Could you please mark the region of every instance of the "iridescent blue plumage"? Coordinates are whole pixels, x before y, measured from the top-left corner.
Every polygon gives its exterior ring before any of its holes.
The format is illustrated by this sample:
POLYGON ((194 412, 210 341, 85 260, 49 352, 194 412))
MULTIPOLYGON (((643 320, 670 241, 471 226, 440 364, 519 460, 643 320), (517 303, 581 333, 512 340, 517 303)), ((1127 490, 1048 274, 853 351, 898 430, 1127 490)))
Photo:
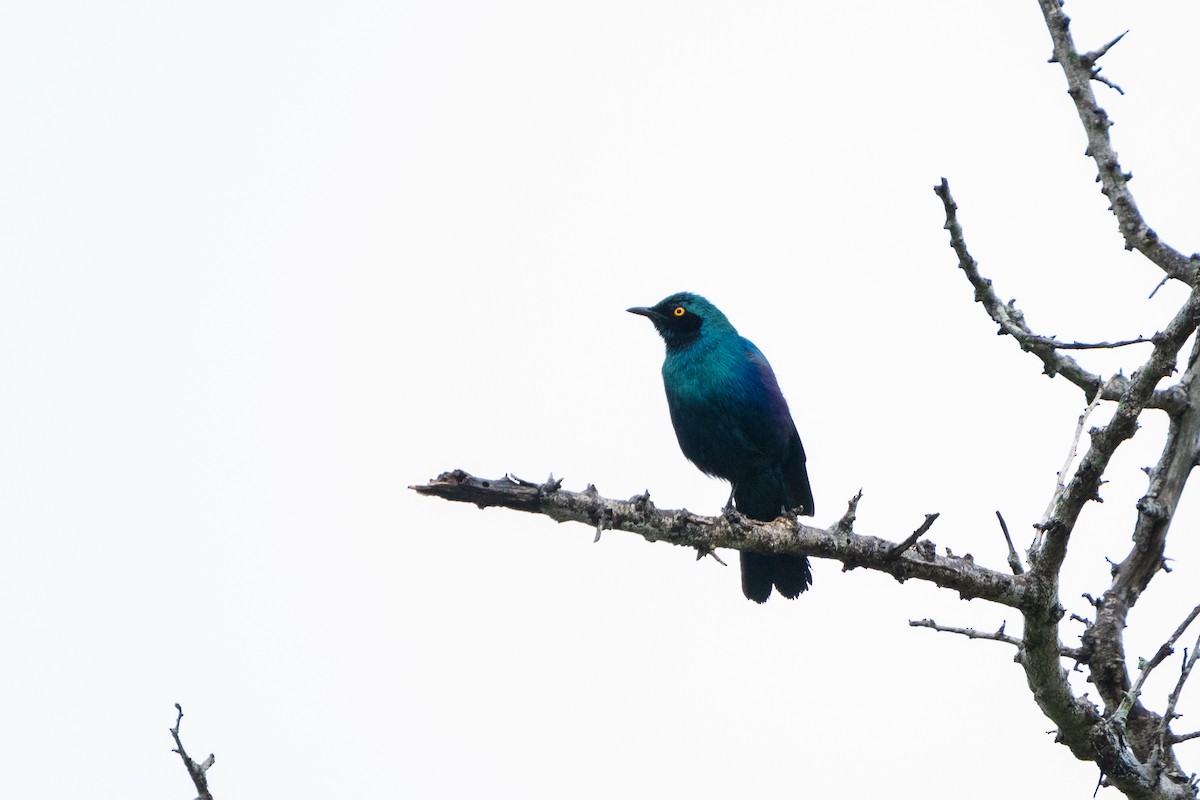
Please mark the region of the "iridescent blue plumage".
MULTIPOLYGON (((768 361, 753 343, 740 336, 722 312, 702 297, 687 292, 671 295, 653 307, 628 309, 651 320, 667 345, 662 372, 673 425, 683 454, 707 474, 727 480, 732 484, 732 499, 737 509, 749 518, 769 522, 787 511, 798 509, 805 515, 813 514, 813 501, 805 464, 805 454, 787 404, 768 361)), ((741 552, 742 590, 749 599, 764 603, 773 587, 786 597, 794 598, 812 584, 808 558, 784 555, 741 552)))

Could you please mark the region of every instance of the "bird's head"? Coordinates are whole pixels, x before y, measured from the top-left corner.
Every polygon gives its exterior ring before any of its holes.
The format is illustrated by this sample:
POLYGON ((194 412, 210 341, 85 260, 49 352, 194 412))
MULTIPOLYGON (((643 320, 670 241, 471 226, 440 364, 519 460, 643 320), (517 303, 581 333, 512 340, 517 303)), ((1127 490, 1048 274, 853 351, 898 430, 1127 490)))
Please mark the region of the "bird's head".
POLYGON ((708 332, 718 331, 737 334, 735 330, 721 311, 702 296, 686 292, 680 292, 671 295, 651 307, 635 307, 627 309, 628 312, 644 316, 650 319, 669 349, 683 347, 708 332))

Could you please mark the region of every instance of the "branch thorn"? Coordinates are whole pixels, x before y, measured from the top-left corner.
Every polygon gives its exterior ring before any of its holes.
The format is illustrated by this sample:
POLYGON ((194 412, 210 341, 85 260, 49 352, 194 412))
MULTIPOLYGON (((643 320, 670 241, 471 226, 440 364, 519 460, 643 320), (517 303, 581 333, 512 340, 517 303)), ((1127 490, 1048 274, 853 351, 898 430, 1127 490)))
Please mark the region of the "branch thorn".
POLYGON ((886 560, 891 561, 898 560, 904 552, 911 548, 921 536, 925 534, 940 515, 940 513, 934 513, 930 514, 926 514, 925 521, 911 534, 903 541, 890 549, 886 556, 886 560))

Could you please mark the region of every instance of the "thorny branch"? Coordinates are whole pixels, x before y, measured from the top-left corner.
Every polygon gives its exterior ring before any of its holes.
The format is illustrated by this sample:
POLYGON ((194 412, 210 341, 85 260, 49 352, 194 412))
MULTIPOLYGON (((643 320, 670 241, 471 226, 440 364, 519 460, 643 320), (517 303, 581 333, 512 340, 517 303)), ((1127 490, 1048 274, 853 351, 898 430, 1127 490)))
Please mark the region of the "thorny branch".
POLYGON ((1200 613, 1200 605, 1196 605, 1188 615, 1151 659, 1145 662, 1141 667, 1138 681, 1132 693, 1136 694, 1151 672, 1164 660, 1175 652, 1174 647, 1183 634, 1200 613))
POLYGON ((1022 644, 1020 639, 1005 633, 1006 624, 1002 624, 998 630, 994 632, 979 631, 973 628, 966 628, 940 625, 932 619, 927 618, 919 620, 909 620, 910 627, 920 627, 964 636, 973 639, 983 639, 997 641, 1009 644, 1019 648, 1022 644))
POLYGON ((1114 349, 1136 344, 1151 343, 1154 339, 1145 337, 1138 337, 1133 339, 1110 342, 1085 343, 1077 342, 1061 342, 1051 337, 1037 337, 1038 340, 1056 349, 1114 349))
MULTIPOLYGON (((1124 663, 1122 636, 1125 615, 1153 572, 1145 573, 1136 590, 1123 592, 1124 607, 1106 602, 1112 590, 1098 602, 1098 622, 1086 629, 1082 651, 1108 710, 1107 720, 1093 704, 1075 696, 1062 665, 1058 625, 1065 613, 1058 599, 1058 576, 1067 552, 1067 545, 1084 505, 1098 498, 1104 472, 1117 448, 1136 432, 1141 411, 1153 404, 1168 411, 1173 431, 1200 409, 1200 397, 1193 397, 1190 377, 1166 391, 1155 387, 1174 370, 1179 351, 1200 324, 1200 290, 1195 290, 1166 327, 1152 338, 1154 347, 1148 359, 1127 379, 1119 375, 1100 385, 1098 377, 1084 371, 1075 361, 1027 335, 1030 331, 1012 303, 1003 307, 967 250, 947 180, 935 187, 946 213, 946 224, 961 267, 976 290, 976 297, 1005 332, 1041 358, 1049 375, 1059 371, 1084 388, 1093 404, 1110 397, 1118 402, 1110 422, 1090 432, 1090 444, 1069 481, 1061 480, 1074 461, 1075 445, 1030 553, 1028 604, 1022 607, 1025 621, 1020 658, 1033 694, 1044 713, 1059 725, 1058 737, 1078 758, 1096 762, 1111 782, 1131 797, 1194 797, 1189 783, 1180 794, 1178 777, 1183 774, 1169 749, 1148 747, 1156 721, 1133 696, 1132 714, 1115 716, 1130 686, 1124 663)), ((1168 496, 1168 507, 1150 495, 1139 504, 1140 518, 1153 510, 1160 511, 1158 536, 1165 542, 1165 523, 1178 499, 1173 490, 1168 496)), ((1151 545, 1150 556, 1135 560, 1138 565, 1162 563, 1162 549, 1151 545)), ((1181 490, 1188 472, 1172 471, 1176 479, 1165 484, 1181 490)), ((1194 434, 1170 437, 1172 443, 1197 441, 1194 434)), ((1186 453, 1188 471, 1196 458, 1194 443, 1186 453)), ((1134 536, 1143 546, 1159 539, 1134 536)), ((1077 436, 1081 435, 1086 413, 1080 420, 1077 436)))
POLYGON ((1051 61, 1060 65, 1068 82, 1068 93, 1075 105, 1088 140, 1087 154, 1095 160, 1103 193, 1109 200, 1127 249, 1137 250, 1171 277, 1193 286, 1200 272, 1200 260, 1194 255, 1189 258, 1163 242, 1144 220, 1127 185, 1133 176, 1122 169, 1109 136, 1109 129, 1112 124, 1106 111, 1098 105, 1090 83, 1099 77, 1095 62, 1124 36, 1117 37, 1099 50, 1081 56, 1077 51, 1070 30, 1070 21, 1063 9, 1060 0, 1037 0, 1054 45, 1051 61))
MULTIPOLYGON (((998 630, 994 632, 979 631, 975 629, 941 625, 931 619, 909 620, 910 627, 920 627, 964 636, 973 639, 982 639, 1002 642, 1021 648, 1022 640, 1005 632, 1006 625, 1002 624, 998 630)), ((1060 653, 1062 657, 1079 661, 1083 661, 1085 656, 1080 648, 1062 647, 1060 653)))
MULTIPOLYGON (((1174 647, 1178 640, 1200 613, 1200 605, 1197 605, 1189 614, 1168 639, 1161 645, 1152 658, 1141 663, 1137 680, 1129 691, 1114 714, 1114 718, 1125 719, 1140 697, 1143 686, 1146 680, 1155 668, 1175 652, 1174 647)), ((1173 705, 1169 705, 1167 712, 1164 716, 1164 721, 1169 721, 1173 712, 1173 705)))
POLYGON ((1038 705, 1059 726, 1058 737, 1078 757, 1099 764, 1103 781, 1134 798, 1195 798, 1197 786, 1182 771, 1171 747, 1177 741, 1168 728, 1175 706, 1171 699, 1162 717, 1143 707, 1139 696, 1148 673, 1169 654, 1183 627, 1143 667, 1136 684, 1131 685, 1124 652, 1123 638, 1129 610, 1163 564, 1166 533, 1186 480, 1197 461, 1197 437, 1200 433, 1200 343, 1194 343, 1183 380, 1162 390, 1157 385, 1174 371, 1180 350, 1200 323, 1200 296, 1195 288, 1200 258, 1187 259, 1161 241, 1144 222, 1127 186, 1130 176, 1121 170, 1108 136, 1109 116, 1095 103, 1092 80, 1116 86, 1100 76, 1096 61, 1122 38, 1081 56, 1075 50, 1059 0, 1039 0, 1054 46, 1054 61, 1061 65, 1089 141, 1088 154, 1096 160, 1103 192, 1110 200, 1128 249, 1137 249, 1171 277, 1190 283, 1194 290, 1169 324, 1152 338, 1153 352, 1129 378, 1119 374, 1106 381, 1082 368, 1051 341, 1033 334, 1014 303, 1002 304, 967 249, 947 181, 934 188, 943 203, 952 247, 977 296, 999 328, 1041 359, 1048 375, 1062 374, 1085 391, 1090 402, 1116 401, 1117 407, 1109 423, 1089 432, 1090 444, 1068 482, 1062 480, 1074 459, 1074 447, 1030 555, 1028 606, 1022 608, 1025 624, 1019 657, 1038 705), (1094 602, 1098 618, 1084 631, 1080 653, 1104 703, 1104 712, 1073 693, 1062 665, 1058 626, 1065 613, 1058 599, 1058 577, 1082 508, 1097 496, 1105 470, 1116 449, 1136 431, 1141 410, 1151 407, 1165 410, 1170 418, 1167 442, 1145 496, 1140 500, 1131 553, 1113 569, 1113 586, 1094 602))
MULTIPOLYGON (((661 541, 690 548, 725 548, 828 558, 840 561, 847 570, 860 567, 890 574, 900 582, 915 578, 957 591, 963 599, 977 597, 1015 608, 1023 602, 1024 588, 1020 578, 976 565, 972 557, 938 556, 935 545, 927 540, 894 556, 898 543, 875 537, 857 534, 837 525, 828 530, 800 524, 795 518, 785 516, 768 523, 752 521, 733 511, 709 518, 683 510, 658 510, 646 493, 624 501, 602 497, 592 486, 582 493, 564 490, 556 479, 537 484, 513 478, 488 479, 475 477, 461 470, 445 472, 423 485, 408 487, 421 494, 485 507, 496 506, 543 515, 560 522, 579 522, 594 527, 632 532, 650 541, 661 541)), ((928 519, 922 534, 933 521, 928 519)))
MULTIPOLYGON (((1103 400, 1118 400, 1129 385, 1128 379, 1120 375, 1113 376, 1106 382, 1104 378, 1085 369, 1073 358, 1058 352, 1054 339, 1033 333, 1026 322, 1024 314, 1015 305, 1015 301, 1004 304, 995 293, 991 281, 979 272, 978 264, 968 251, 962 227, 957 218, 958 207, 951 194, 947 179, 933 188, 943 203, 945 218, 944 228, 950 233, 951 246, 958 257, 960 267, 975 290, 975 300, 983 305, 989 315, 1000 327, 999 334, 1013 336, 1022 348, 1042 360, 1044 373, 1051 377, 1061 375, 1084 391, 1090 402, 1099 393, 1103 400)), ((1183 400, 1172 391, 1155 392, 1147 403, 1147 407, 1176 412, 1181 408, 1183 400)))
MULTIPOLYGON (((1138 501, 1138 516, 1133 535, 1133 544, 1127 557, 1114 567, 1112 585, 1095 603, 1097 620, 1083 634, 1083 647, 1091 653, 1091 678, 1104 701, 1107 713, 1127 724, 1126 733, 1136 752, 1161 775, 1183 775, 1170 748, 1171 742, 1168 728, 1174 711, 1169 701, 1167 711, 1161 716, 1144 707, 1130 680, 1124 650, 1124 633, 1130 611, 1155 574, 1163 568, 1167 533, 1188 478, 1195 463, 1197 437, 1200 433, 1200 343, 1194 342, 1181 385, 1189 402, 1185 411, 1171 418, 1162 455, 1150 474, 1150 482, 1146 494, 1138 501)), ((1164 646, 1169 650, 1194 618, 1190 614, 1164 646)))
POLYGON ((206 771, 215 763, 215 756, 211 754, 202 762, 198 763, 188 756, 179 736, 179 730, 183 714, 181 704, 175 703, 178 714, 175 726, 169 730, 177 746, 171 751, 180 755, 198 793, 198 800, 214 800, 207 783, 206 771))
POLYGON ((1199 636, 1190 654, 1186 658, 1181 673, 1173 690, 1168 699, 1168 704, 1160 725, 1161 737, 1165 743, 1172 739, 1169 729, 1170 721, 1178 716, 1175 712, 1176 705, 1186 682, 1190 676, 1200 653, 1200 638, 1199 636))

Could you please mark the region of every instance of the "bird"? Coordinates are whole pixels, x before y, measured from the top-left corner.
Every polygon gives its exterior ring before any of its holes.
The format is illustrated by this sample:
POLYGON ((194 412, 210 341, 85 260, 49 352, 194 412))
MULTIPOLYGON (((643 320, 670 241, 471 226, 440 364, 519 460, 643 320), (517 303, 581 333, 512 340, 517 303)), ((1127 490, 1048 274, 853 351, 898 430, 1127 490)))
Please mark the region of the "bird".
MULTIPOLYGON (((785 513, 814 514, 814 506, 803 445, 778 381, 767 359, 753 343, 742 336, 719 309, 701 295, 680 291, 649 307, 632 307, 626 311, 649 318, 666 344, 662 375, 672 424, 683 455, 704 473, 731 483, 729 507, 756 521, 771 521, 785 513)), ((808 557, 743 551, 739 554, 743 595, 759 604, 765 602, 774 590, 792 600, 811 586, 812 578, 808 557)))

